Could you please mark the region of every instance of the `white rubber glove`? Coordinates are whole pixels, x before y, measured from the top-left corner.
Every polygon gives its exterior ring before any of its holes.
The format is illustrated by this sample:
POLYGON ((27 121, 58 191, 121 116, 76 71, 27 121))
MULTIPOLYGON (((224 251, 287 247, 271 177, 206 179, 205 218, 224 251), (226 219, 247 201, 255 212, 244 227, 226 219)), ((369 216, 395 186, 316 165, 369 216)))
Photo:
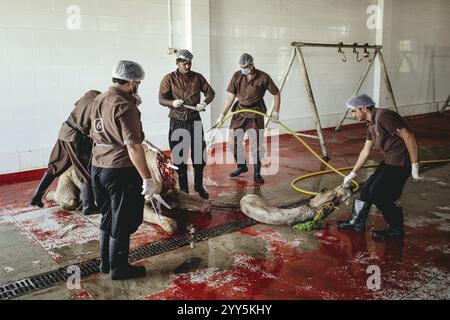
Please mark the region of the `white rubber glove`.
POLYGON ((412 165, 412 169, 411 174, 414 180, 421 180, 422 178, 423 177, 419 176, 419 163, 413 163, 412 165))
POLYGON ((155 194, 157 190, 157 186, 154 183, 153 179, 144 179, 143 182, 142 188, 143 190, 141 194, 144 195, 145 200, 149 201, 155 194))
POLYGON ((345 187, 349 187, 351 183, 351 181, 355 179, 357 176, 357 174, 356 173, 352 171, 351 173, 347 175, 344 179, 343 186, 345 187))
POLYGON ((202 103, 197 104, 196 109, 199 112, 204 112, 206 110, 206 106, 207 106, 204 102, 200 102, 202 103))
POLYGON ((180 99, 175 99, 177 100, 174 100, 172 104, 174 108, 178 108, 182 106, 184 102, 184 101, 180 99))
POLYGON ((272 122, 277 123, 279 122, 279 113, 274 111, 272 114, 272 122))
POLYGON ((217 127, 221 127, 223 124, 224 120, 226 116, 222 114, 217 121, 216 124, 217 127))

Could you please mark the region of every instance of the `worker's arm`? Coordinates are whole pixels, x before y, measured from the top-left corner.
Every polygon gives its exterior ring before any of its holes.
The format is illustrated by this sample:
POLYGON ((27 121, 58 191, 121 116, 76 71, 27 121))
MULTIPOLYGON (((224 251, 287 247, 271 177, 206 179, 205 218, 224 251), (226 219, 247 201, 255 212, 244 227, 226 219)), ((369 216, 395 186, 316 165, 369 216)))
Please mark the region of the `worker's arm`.
POLYGON ((159 101, 160 105, 165 106, 163 107, 173 108, 181 106, 184 102, 180 99, 175 99, 173 98, 172 87, 172 83, 170 79, 170 75, 166 75, 162 80, 160 85, 159 96, 159 101))
POLYGON ((419 164, 418 149, 416 140, 413 133, 408 129, 407 128, 403 128, 397 131, 397 133, 400 138, 402 138, 405 144, 408 151, 411 163, 411 173, 412 177, 416 180, 421 180, 422 178, 419 174, 419 164))
POLYGON ((170 99, 166 99, 160 95, 159 97, 159 101, 160 105, 170 108, 173 108, 173 101, 175 100, 170 99))
POLYGON ((204 104, 207 105, 208 105, 214 100, 215 96, 215 92, 213 89, 203 76, 201 76, 201 90, 205 96, 204 104))
POLYGON ((280 111, 281 99, 281 92, 278 92, 274 97, 274 112, 275 112, 279 113, 280 111))
POLYGON ((224 120, 230 109, 236 97, 236 95, 231 93, 229 93, 226 100, 224 110, 223 112, 217 120, 216 125, 216 127, 219 127, 223 125, 224 120))
POLYGON ((412 164, 415 164, 419 162, 418 155, 418 149, 415 137, 413 133, 409 130, 407 128, 403 128, 398 131, 398 136, 403 139, 404 142, 408 151, 410 159, 412 164))
POLYGON ((142 144, 130 144, 132 145, 127 145, 127 148, 129 156, 134 166, 135 166, 143 180, 151 179, 152 177, 147 165, 145 157, 145 152, 143 148, 142 144))
POLYGON ((357 162, 354 167, 352 171, 356 173, 364 166, 368 159, 370 155, 371 151, 373 147, 373 141, 367 140, 366 140, 365 144, 359 155, 357 162))
POLYGON ((373 147, 373 141, 369 140, 366 140, 365 144, 359 155, 357 162, 354 167, 353 169, 344 179, 343 185, 345 186, 349 186, 351 181, 357 177, 357 173, 364 165, 367 161, 370 155, 371 151, 373 147))
POLYGON ((171 100, 173 99, 167 99, 163 97, 160 94, 159 99, 160 106, 161 105, 170 108, 177 108, 181 106, 184 102, 183 100, 179 99, 171 100))
POLYGON ((224 116, 226 116, 228 113, 230 109, 233 104, 236 97, 236 94, 229 93, 226 100, 224 110, 222 114, 224 116))

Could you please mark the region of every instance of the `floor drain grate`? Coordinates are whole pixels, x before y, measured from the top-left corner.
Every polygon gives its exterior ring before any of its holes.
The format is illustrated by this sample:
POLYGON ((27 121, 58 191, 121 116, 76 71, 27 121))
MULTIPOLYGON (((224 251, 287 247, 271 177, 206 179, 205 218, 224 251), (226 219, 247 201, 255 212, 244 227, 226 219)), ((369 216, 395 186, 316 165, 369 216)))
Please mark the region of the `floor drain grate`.
MULTIPOLYGON (((188 245, 192 242, 198 242, 210 239, 225 234, 241 230, 256 225, 256 221, 249 219, 232 221, 212 228, 197 231, 191 235, 185 235, 178 237, 163 240, 145 245, 135 249, 130 252, 130 261, 133 262, 144 259, 180 248, 188 245)), ((67 268, 59 268, 59 269, 41 274, 36 275, 23 279, 2 285, 0 285, 0 300, 7 300, 16 298, 20 296, 43 290, 57 285, 66 282, 71 275, 67 272, 67 268)), ((94 259, 74 265, 80 268, 81 276, 83 278, 99 272, 100 258, 94 259)))

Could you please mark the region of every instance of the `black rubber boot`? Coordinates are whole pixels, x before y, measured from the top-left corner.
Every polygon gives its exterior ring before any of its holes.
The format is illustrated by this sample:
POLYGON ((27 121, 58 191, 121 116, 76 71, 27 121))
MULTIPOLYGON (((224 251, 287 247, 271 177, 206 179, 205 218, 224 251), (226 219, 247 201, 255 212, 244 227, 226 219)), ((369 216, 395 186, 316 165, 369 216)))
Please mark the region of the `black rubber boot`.
POLYGON ((109 274, 110 270, 109 254, 110 238, 110 233, 102 230, 100 230, 100 259, 101 257, 100 271, 105 274, 109 274))
POLYGON ((81 184, 80 189, 80 196, 82 203, 82 213, 85 215, 90 215, 97 214, 100 212, 99 211, 95 204, 93 190, 92 192, 92 187, 90 183, 86 184, 81 184))
POLYGON ((374 230, 372 234, 373 239, 378 242, 381 242, 386 240, 403 239, 404 237, 404 232, 400 230, 394 229, 390 226, 388 225, 387 229, 381 230, 374 230))
POLYGON ((390 212, 382 212, 385 220, 388 224, 387 228, 383 230, 374 230, 372 234, 373 239, 379 242, 387 240, 398 239, 403 239, 404 237, 403 211, 401 207, 396 207, 390 212))
POLYGON ((242 174, 248 172, 248 168, 246 164, 238 164, 238 168, 234 171, 229 174, 230 177, 236 177, 242 174))
POLYGON ((368 215, 372 205, 361 200, 355 198, 353 204, 353 209, 352 214, 349 220, 345 221, 338 221, 337 228, 344 229, 348 229, 356 231, 361 232, 365 230, 365 226, 368 215))
POLYGON ((194 167, 194 188, 201 198, 205 199, 209 199, 209 195, 207 191, 204 189, 203 182, 203 167, 199 167, 199 168, 194 167))
POLYGON ((264 179, 262 177, 260 173, 261 169, 261 165, 260 163, 256 163, 254 167, 254 181, 258 184, 262 184, 264 183, 264 179))
POLYGON ((42 198, 44 195, 47 189, 55 179, 57 177, 56 176, 47 172, 46 172, 42 178, 39 184, 34 196, 32 198, 29 204, 35 206, 42 208, 44 205, 42 202, 42 198))
POLYGON ((127 240, 119 241, 110 236, 109 256, 110 268, 110 274, 112 280, 122 280, 134 278, 141 277, 145 276, 146 270, 144 266, 134 266, 130 265, 128 261, 129 247, 129 236, 127 240))
POLYGON ((179 180, 179 184, 180 190, 186 193, 189 193, 188 180, 187 168, 182 168, 184 167, 179 166, 178 174, 179 180))

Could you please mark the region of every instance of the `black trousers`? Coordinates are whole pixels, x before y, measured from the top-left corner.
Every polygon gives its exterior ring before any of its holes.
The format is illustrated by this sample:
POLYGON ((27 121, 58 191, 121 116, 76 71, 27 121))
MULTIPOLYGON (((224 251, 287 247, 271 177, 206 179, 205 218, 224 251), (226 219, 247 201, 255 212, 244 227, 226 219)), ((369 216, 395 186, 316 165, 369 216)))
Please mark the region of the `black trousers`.
POLYGON ((170 118, 169 143, 174 164, 179 168, 178 173, 179 175, 186 174, 187 170, 188 157, 189 149, 191 153, 191 160, 193 165, 194 171, 200 171, 202 172, 207 163, 206 144, 204 137, 204 132, 201 120, 194 120, 182 121, 170 118))
MULTIPOLYGON (((231 146, 233 153, 234 158, 239 167, 246 166, 246 158, 245 151, 243 143, 246 133, 249 138, 250 147, 252 152, 253 158, 253 163, 260 166, 265 152, 264 143, 264 134, 265 130, 257 128, 245 128, 236 129, 231 131, 231 135, 232 139, 229 139, 232 141, 231 146)), ((248 119, 250 121, 254 119, 248 119)))
POLYGON ((381 211, 386 222, 393 228, 403 228, 403 215, 400 207, 396 206, 395 203, 401 196, 404 186, 411 172, 411 166, 404 167, 388 165, 383 160, 379 166, 373 175, 372 175, 365 181, 360 194, 360 199, 368 203, 375 204, 377 208, 381 211))
POLYGON ((92 166, 91 172, 93 189, 98 207, 102 215, 100 229, 106 232, 109 232, 112 237, 118 241, 127 240, 131 234, 137 231, 143 220, 144 196, 141 195, 142 189, 142 179, 135 167, 123 168, 100 168, 92 166))

